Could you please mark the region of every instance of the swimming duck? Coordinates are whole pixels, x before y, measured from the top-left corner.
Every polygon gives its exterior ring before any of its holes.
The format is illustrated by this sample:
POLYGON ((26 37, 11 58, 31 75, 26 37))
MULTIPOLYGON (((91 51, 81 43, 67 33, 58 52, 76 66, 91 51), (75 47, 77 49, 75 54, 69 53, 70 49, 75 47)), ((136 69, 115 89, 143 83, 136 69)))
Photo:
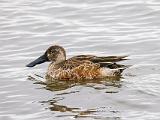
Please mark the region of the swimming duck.
POLYGON ((43 63, 49 61, 51 62, 48 67, 47 74, 49 76, 54 79, 65 80, 70 80, 89 79, 96 79, 115 76, 120 76, 122 72, 125 68, 124 65, 120 65, 114 62, 117 62, 125 59, 128 56, 116 56, 100 57, 92 55, 80 55, 72 57, 68 59, 66 59, 66 54, 65 49, 61 46, 57 45, 53 45, 48 48, 44 54, 32 62, 25 66, 30 67, 34 67, 35 65, 43 63))

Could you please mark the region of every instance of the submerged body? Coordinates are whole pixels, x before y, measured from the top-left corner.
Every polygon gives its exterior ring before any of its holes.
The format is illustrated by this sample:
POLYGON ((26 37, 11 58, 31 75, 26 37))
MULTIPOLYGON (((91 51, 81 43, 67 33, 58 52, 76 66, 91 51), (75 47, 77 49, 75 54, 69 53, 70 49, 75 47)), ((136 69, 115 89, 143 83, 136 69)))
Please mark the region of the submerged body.
POLYGON ((107 77, 120 76, 122 72, 125 68, 125 66, 114 63, 125 59, 126 56, 116 56, 100 57, 89 55, 81 55, 70 58, 66 60, 66 54, 64 48, 60 47, 62 46, 52 46, 46 51, 44 55, 40 57, 36 60, 27 65, 27 67, 32 67, 38 64, 42 63, 46 61, 51 61, 51 62, 48 67, 47 73, 47 77, 48 76, 54 79, 65 80, 70 80, 89 79, 94 79, 107 77))

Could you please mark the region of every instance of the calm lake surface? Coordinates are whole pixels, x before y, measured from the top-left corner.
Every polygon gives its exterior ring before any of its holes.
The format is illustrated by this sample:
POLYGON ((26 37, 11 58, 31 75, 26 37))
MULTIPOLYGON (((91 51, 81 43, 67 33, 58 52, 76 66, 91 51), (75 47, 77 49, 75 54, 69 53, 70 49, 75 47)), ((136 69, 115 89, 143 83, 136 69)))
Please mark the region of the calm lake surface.
POLYGON ((0 87, 0 120, 70 120, 74 119, 81 120, 160 120, 160 0, 95 0, 0 0, 0 87), (123 72, 121 80, 108 80, 72 82, 56 81, 51 84, 49 83, 45 84, 39 81, 45 81, 44 77, 49 63, 42 64, 33 68, 26 68, 25 65, 38 57, 52 44, 57 44, 63 46, 67 52, 67 57, 71 57, 80 54, 90 54, 102 56, 115 55, 129 55, 129 59, 120 63, 131 66, 123 72))

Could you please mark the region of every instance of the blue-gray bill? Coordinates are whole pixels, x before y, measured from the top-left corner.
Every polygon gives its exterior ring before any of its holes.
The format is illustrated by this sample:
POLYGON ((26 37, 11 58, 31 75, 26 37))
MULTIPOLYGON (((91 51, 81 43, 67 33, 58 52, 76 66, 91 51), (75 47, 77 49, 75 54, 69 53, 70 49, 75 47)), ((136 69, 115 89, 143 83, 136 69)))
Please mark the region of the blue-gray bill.
POLYGON ((49 61, 46 55, 45 54, 41 56, 35 60, 30 63, 25 66, 27 67, 33 67, 38 64, 45 63, 43 62, 49 61))

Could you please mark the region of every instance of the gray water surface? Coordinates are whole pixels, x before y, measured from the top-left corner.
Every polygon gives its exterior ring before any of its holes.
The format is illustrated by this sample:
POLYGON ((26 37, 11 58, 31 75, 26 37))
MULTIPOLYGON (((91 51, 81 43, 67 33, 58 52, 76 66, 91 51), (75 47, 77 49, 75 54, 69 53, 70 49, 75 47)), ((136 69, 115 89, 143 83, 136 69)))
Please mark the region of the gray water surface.
POLYGON ((156 0, 114 0, 110 1, 106 0, 11 0, 1 0, 0 3, 0 86, 0 120, 70 120, 74 119, 81 120, 153 120, 160 120, 160 32, 160 1, 156 0), (66 49, 68 57, 80 54, 90 54, 102 56, 113 55, 129 55, 129 60, 120 63, 131 66, 123 72, 122 78, 118 81, 107 80, 95 81, 68 82, 56 81, 52 84, 43 84, 39 82, 45 80, 39 76, 44 77, 47 69, 48 63, 42 64, 33 68, 26 68, 25 65, 41 55, 49 46, 55 44, 63 46, 66 49))

